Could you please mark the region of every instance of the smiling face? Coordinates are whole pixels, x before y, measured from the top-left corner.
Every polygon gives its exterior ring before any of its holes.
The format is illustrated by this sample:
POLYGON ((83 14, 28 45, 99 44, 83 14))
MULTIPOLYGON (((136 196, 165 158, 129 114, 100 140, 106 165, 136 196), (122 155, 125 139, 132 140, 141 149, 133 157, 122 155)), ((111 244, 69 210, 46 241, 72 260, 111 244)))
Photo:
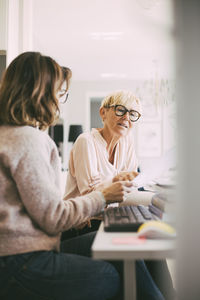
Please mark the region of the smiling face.
MULTIPOLYGON (((130 119, 128 111, 125 115, 121 116, 117 116, 115 113, 115 108, 113 107, 108 108, 102 107, 101 106, 100 113, 101 117, 104 123, 104 131, 105 129, 107 133, 120 137, 127 135, 134 126, 134 122, 131 122, 130 119)), ((129 110, 134 110, 134 107, 132 106, 128 106, 130 107, 125 107, 129 110)))
POLYGON ((141 108, 140 101, 129 91, 117 91, 106 97, 102 102, 100 110, 100 115, 104 124, 104 128, 103 129, 104 133, 105 133, 111 137, 115 137, 119 138, 128 134, 134 127, 135 123, 130 120, 130 114, 132 120, 135 121, 140 117, 141 112, 141 108), (126 113, 123 115, 121 114, 126 113))

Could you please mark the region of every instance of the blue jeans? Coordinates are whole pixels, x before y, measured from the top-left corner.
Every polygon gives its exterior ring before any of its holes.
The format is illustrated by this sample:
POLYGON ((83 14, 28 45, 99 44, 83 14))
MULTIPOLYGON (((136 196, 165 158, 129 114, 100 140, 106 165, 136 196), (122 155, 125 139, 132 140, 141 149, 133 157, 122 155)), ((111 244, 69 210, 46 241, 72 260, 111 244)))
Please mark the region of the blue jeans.
MULTIPOLYGON (((91 255, 90 251, 91 245, 95 236, 94 232, 64 241, 61 245, 61 252, 57 253, 52 251, 44 251, 34 252, 4 257, 0 257, 0 300, 12 300, 16 299, 25 300, 86 300, 123 299, 122 275, 123 272, 122 263, 118 262, 109 262, 94 260, 90 257, 91 255)), ((152 279, 143 261, 139 261, 136 266, 137 282, 137 299, 144 300, 164 300, 162 295, 152 279)))

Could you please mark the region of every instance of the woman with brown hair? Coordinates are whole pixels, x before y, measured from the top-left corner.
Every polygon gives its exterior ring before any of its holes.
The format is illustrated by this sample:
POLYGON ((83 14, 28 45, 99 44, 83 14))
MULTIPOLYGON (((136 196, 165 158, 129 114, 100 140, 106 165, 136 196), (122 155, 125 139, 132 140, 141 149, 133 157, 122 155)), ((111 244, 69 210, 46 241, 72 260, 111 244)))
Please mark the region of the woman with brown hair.
MULTIPOLYGON (((46 132, 41 131, 55 122, 59 114, 59 101, 68 90, 71 71, 67 68, 65 79, 61 68, 51 57, 44 56, 37 52, 26 52, 14 59, 8 67, 1 82, 0 91, 0 228, 0 299, 5 300, 19 299, 24 300, 53 300, 87 300, 91 299, 100 300, 106 299, 116 296, 121 291, 120 286, 119 274, 114 264, 102 261, 93 261, 90 256, 90 250, 95 234, 93 233, 79 237, 60 243, 61 232, 78 225, 93 216, 101 212, 107 204, 122 201, 131 188, 131 183, 127 181, 113 183, 100 191, 94 191, 86 195, 75 198, 71 198, 66 201, 62 200, 60 185, 60 162, 56 145, 46 132)), ((137 273, 139 285, 139 299, 163 299, 142 262, 137 264, 137 273)))

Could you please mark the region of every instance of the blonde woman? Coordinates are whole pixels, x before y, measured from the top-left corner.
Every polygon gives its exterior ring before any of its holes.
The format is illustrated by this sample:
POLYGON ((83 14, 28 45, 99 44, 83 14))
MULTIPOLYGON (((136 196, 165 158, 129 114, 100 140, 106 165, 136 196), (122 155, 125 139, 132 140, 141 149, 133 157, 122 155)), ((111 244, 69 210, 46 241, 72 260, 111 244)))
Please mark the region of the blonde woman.
MULTIPOLYGON (((92 191, 98 191, 112 183, 123 181, 132 181, 137 175, 138 162, 135 152, 135 147, 133 135, 133 130, 137 121, 139 120, 142 114, 142 110, 140 101, 131 91, 114 91, 104 98, 99 111, 103 124, 103 128, 93 128, 90 132, 81 134, 76 141, 70 154, 69 169, 66 186, 65 199, 86 194, 92 191)), ((165 261, 160 261, 156 262, 150 261, 145 262, 153 278, 167 299, 173 300, 173 287, 169 271, 165 261)), ((100 221, 91 217, 88 223, 89 227, 80 227, 79 230, 69 231, 63 234, 63 239, 70 236, 83 234, 98 229, 100 221)))
POLYGON ((138 121, 141 115, 141 107, 139 99, 129 91, 117 91, 107 96, 102 102, 100 109, 100 115, 103 122, 103 128, 93 128, 91 132, 81 134, 76 141, 70 154, 69 169, 67 180, 65 196, 66 200, 72 196, 79 196, 94 190, 98 190, 113 182, 120 180, 132 180, 138 174, 137 171, 138 164, 136 156, 132 132, 136 122, 138 121))

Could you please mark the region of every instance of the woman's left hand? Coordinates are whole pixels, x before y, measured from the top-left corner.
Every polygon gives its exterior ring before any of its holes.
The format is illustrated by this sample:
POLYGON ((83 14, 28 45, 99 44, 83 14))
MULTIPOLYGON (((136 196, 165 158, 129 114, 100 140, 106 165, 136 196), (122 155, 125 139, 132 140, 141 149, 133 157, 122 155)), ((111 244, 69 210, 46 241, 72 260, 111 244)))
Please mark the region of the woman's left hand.
POLYGON ((88 218, 88 220, 80 224, 76 227, 77 230, 81 230, 87 226, 89 228, 93 227, 92 226, 91 222, 92 220, 96 220, 103 221, 103 213, 102 213, 98 215, 93 217, 88 218))
POLYGON ((86 228, 86 226, 90 228, 91 226, 90 217, 88 220, 82 223, 75 227, 77 230, 82 230, 85 226, 86 228))
POLYGON ((131 172, 121 172, 117 175, 115 177, 114 176, 112 181, 114 182, 121 181, 131 181, 140 173, 133 171, 131 172))

